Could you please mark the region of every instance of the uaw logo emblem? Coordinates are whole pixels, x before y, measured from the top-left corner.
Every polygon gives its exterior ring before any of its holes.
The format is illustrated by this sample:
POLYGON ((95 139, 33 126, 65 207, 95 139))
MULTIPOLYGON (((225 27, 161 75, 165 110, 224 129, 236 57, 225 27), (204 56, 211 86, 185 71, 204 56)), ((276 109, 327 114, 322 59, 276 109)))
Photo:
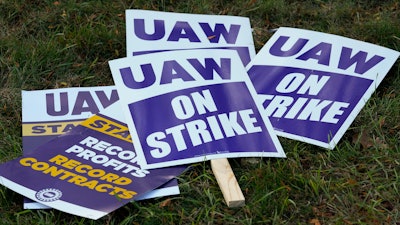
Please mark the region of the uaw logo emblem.
POLYGON ((60 190, 52 188, 45 188, 47 189, 43 189, 37 192, 35 196, 39 201, 46 202, 50 202, 58 200, 62 196, 62 192, 60 190))

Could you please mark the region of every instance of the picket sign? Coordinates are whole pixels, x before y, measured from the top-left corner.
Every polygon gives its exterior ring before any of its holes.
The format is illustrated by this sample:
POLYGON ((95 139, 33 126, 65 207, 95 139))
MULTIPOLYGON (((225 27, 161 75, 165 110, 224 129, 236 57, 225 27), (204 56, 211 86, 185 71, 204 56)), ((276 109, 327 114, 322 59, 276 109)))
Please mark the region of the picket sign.
POLYGON ((281 136, 305 142, 330 149, 334 148, 370 97, 386 75, 399 56, 399 52, 380 46, 340 36, 318 32, 300 29, 280 27, 257 54, 255 58, 247 65, 247 71, 265 108, 264 114, 268 116, 277 134, 281 136))
MULTIPOLYGON (((153 52, 188 49, 199 49, 203 48, 212 49, 234 49, 239 55, 243 64, 247 64, 255 55, 254 43, 249 19, 244 17, 220 15, 207 15, 163 12, 144 10, 126 10, 126 29, 127 51, 128 57, 133 55, 146 54, 153 52)), ((244 205, 245 199, 233 172, 227 173, 232 170, 227 159, 224 160, 211 160, 213 173, 217 180, 222 193, 238 193, 234 195, 223 195, 228 206, 244 205), (232 204, 229 202, 240 202, 240 204, 232 204), (221 173, 217 168, 224 168, 221 173)))
MULTIPOLYGON (((175 51, 173 55, 168 52, 162 52, 118 59, 109 61, 110 67, 133 140, 138 156, 138 163, 145 169, 150 169, 194 163, 223 158, 244 157, 286 157, 276 135, 272 132, 272 127, 267 117, 261 114, 262 106, 255 101, 256 92, 247 75, 238 55, 231 50, 219 50, 215 49, 211 55, 209 50, 195 50, 175 51)), ((216 161, 213 166, 218 175, 227 171, 226 162, 216 161)), ((242 205, 243 199, 228 198, 227 203, 231 206, 242 205)), ((226 178, 218 178, 220 183, 226 181, 235 182, 231 173, 225 174, 226 178)), ((236 191, 224 191, 232 187, 229 183, 221 186, 225 193, 236 191)))
POLYGON ((182 173, 186 167, 171 167, 149 171, 141 168, 137 161, 137 155, 133 147, 131 138, 118 102, 115 103, 84 121, 70 131, 61 135, 42 145, 36 150, 19 158, 0 164, 0 183, 18 193, 47 206, 72 214, 92 219, 98 219, 130 202, 136 198, 142 196, 159 187, 182 173))
MULTIPOLYGON (((24 155, 30 154, 37 150, 39 146, 46 143, 60 135, 66 133, 74 128, 90 117, 106 108, 119 100, 115 86, 100 86, 96 87, 86 87, 64 88, 29 91, 22 91, 22 139, 24 155)), ((178 180, 174 179, 155 190, 134 199, 135 201, 152 198, 179 194, 178 180)), ((49 208, 48 206, 38 203, 25 197, 23 205, 24 209, 38 209, 49 208)))
POLYGON ((195 49, 230 49, 236 51, 244 65, 247 65, 255 55, 254 43, 251 28, 250 20, 246 17, 223 15, 214 15, 194 14, 165 12, 146 10, 136 10, 130 9, 126 11, 126 37, 127 57, 138 55, 164 51, 195 49))

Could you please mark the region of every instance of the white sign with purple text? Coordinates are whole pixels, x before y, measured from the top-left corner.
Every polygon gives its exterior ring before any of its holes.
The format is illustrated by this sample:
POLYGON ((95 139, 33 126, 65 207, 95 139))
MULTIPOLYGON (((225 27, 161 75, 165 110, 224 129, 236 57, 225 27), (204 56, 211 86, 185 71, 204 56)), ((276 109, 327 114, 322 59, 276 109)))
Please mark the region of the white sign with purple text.
POLYGON ((150 169, 190 163, 219 158, 246 157, 286 157, 268 119, 264 114, 260 113, 263 109, 261 104, 256 103, 254 99, 256 93, 238 55, 234 50, 216 50, 191 50, 168 52, 162 52, 113 60, 109 62, 115 83, 133 140, 138 156, 138 161, 143 168, 150 169))
POLYGON ((202 48, 213 49, 217 48, 222 49, 231 49, 237 51, 244 65, 247 65, 255 55, 254 45, 249 18, 236 16, 220 15, 211 15, 163 12, 147 10, 137 10, 131 9, 126 11, 126 34, 127 56, 137 55, 163 51, 187 49, 198 49, 202 48))
MULTIPOLYGON (((24 155, 31 154, 35 150, 39 150, 38 147, 50 141, 58 136, 70 131, 90 117, 115 103, 119 100, 118 94, 115 86, 101 86, 97 87, 84 87, 64 88, 43 90, 27 91, 22 91, 22 139, 24 155)), ((134 198, 135 201, 164 196, 179 194, 179 188, 176 178, 158 188, 143 195, 134 198)), ((47 206, 33 201, 26 198, 24 200, 24 209, 50 208, 47 206)), ((120 122, 124 122, 124 117, 122 117, 120 122)), ((111 115, 116 116, 113 110, 111 115)), ((143 171, 142 176, 146 175, 143 171)))
POLYGON ((280 28, 247 66, 248 73, 256 89, 258 96, 264 107, 264 115, 268 116, 274 128, 278 135, 313 144, 330 149, 333 149, 348 128, 371 95, 386 75, 399 56, 399 52, 387 48, 335 35, 292 28, 280 28))

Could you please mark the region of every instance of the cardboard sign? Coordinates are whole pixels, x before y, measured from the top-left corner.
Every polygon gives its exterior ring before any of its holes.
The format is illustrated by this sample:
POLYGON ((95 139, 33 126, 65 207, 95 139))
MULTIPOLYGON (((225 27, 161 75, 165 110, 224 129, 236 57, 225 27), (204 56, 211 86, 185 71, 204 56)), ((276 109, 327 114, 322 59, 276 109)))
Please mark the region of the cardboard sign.
POLYGON ((114 86, 103 86, 101 87, 82 87, 66 88, 31 91, 22 91, 22 138, 24 150, 24 154, 29 154, 39 146, 62 134, 71 130, 83 121, 87 119, 91 116, 106 108, 119 100, 118 94, 114 86))
POLYGON ((276 136, 271 132, 272 128, 267 117, 260 114, 262 106, 254 101, 255 91, 236 52, 231 50, 186 50, 180 51, 154 53, 150 55, 142 55, 113 60, 109 62, 114 81, 121 99, 121 103, 126 114, 128 126, 132 135, 141 166, 147 169, 192 163, 217 158, 270 156, 275 157, 286 157, 276 136))
MULTIPOLYGON (((31 91, 22 91, 22 138, 24 155, 30 154, 40 146, 60 135, 71 130, 88 118, 118 101, 119 99, 115 86, 101 86, 99 87, 86 87, 66 88, 31 91)), ((179 194, 179 188, 176 178, 172 180, 153 191, 135 198, 136 201, 139 200, 165 196, 179 194)), ((36 209, 49 208, 47 206, 25 198, 24 201, 24 209, 36 209)))
POLYGON ((249 75, 259 95, 259 100, 263 102, 264 110, 263 114, 269 117, 275 130, 278 135, 302 141, 323 147, 333 149, 350 125, 366 102, 385 76, 398 57, 399 52, 375 45, 339 36, 311 31, 291 28, 280 28, 276 32, 247 67, 249 75))
POLYGON ((217 48, 222 49, 232 49, 237 51, 244 65, 248 64, 255 55, 254 43, 249 19, 245 17, 220 15, 206 15, 164 12, 145 10, 126 10, 126 32, 127 54, 128 57, 141 54, 163 51, 187 49, 197 49, 202 48, 213 49, 217 48))
MULTIPOLYGON (((247 65, 255 55, 254 43, 249 19, 243 17, 220 15, 207 15, 161 12, 141 10, 126 10, 126 26, 127 56, 129 56, 165 51, 177 50, 198 49, 230 49, 235 50, 239 55, 243 64, 247 65)), ((227 184, 219 182, 221 190, 224 194, 225 201, 229 206, 244 204, 244 198, 238 196, 243 196, 237 183, 233 173, 222 173, 214 168, 222 168, 229 167, 224 172, 229 170, 230 166, 228 160, 218 159, 219 166, 213 166, 213 172, 217 180, 224 180, 225 177, 230 180, 229 189, 227 184), (234 194, 231 190, 239 190, 240 194, 234 194)), ((212 165, 218 165, 212 160, 212 165)))
POLYGON ((40 146, 32 153, 0 165, 0 183, 5 186, 29 198, 47 206, 72 214, 93 219, 97 219, 133 200, 136 197, 155 189, 181 173, 186 167, 173 167, 149 171, 141 169, 137 162, 137 155, 133 148, 131 137, 125 123, 121 122, 124 116, 120 112, 121 107, 117 102, 88 119, 70 131, 40 146))

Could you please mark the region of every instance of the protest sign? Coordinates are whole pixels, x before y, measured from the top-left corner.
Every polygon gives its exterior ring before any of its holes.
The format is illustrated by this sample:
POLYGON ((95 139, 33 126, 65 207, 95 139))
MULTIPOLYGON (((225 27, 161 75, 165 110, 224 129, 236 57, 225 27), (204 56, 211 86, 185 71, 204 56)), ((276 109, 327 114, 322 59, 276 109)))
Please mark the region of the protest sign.
POLYGON ((197 49, 202 48, 213 49, 217 48, 222 49, 232 49, 237 51, 244 65, 248 64, 255 55, 254 43, 249 19, 245 17, 221 15, 208 15, 180 13, 164 12, 145 10, 131 10, 126 10, 126 32, 127 54, 128 57, 135 55, 145 54, 154 52, 187 49, 197 49))
MULTIPOLYGON (((239 55, 243 64, 247 65, 255 55, 254 43, 249 19, 244 17, 221 15, 206 15, 181 13, 163 12, 144 10, 126 10, 126 30, 127 56, 145 54, 163 51, 194 49, 228 49, 235 50, 239 55)), ((230 193, 225 195, 230 197, 243 195, 242 193, 234 194, 240 189, 237 183, 233 172, 227 174, 226 171, 231 171, 231 168, 221 171, 213 168, 221 168, 230 167, 229 163, 227 159, 218 161, 221 165, 212 167, 217 180, 225 180, 230 179, 229 190, 225 187, 229 186, 219 182, 222 193, 230 193)), ((227 205, 239 205, 244 202, 244 198, 233 198, 225 198, 227 205)))
POLYGON ((39 146, 64 133, 66 133, 91 116, 106 108, 119 100, 118 94, 114 86, 103 86, 101 87, 79 87, 29 91, 22 91, 22 139, 25 154, 29 154, 39 146))
POLYGON ((38 149, 27 155, 0 165, 0 183, 5 186, 27 197, 50 207, 69 213, 92 219, 97 219, 133 200, 134 198, 155 189, 181 173, 185 167, 173 167, 149 171, 140 168, 137 162, 137 155, 133 148, 131 137, 125 123, 121 122, 124 118, 120 110, 120 106, 117 102, 86 120, 71 130, 38 147, 38 149))
POLYGON ((138 156, 138 160, 143 168, 149 169, 190 163, 219 158, 244 157, 286 157, 276 136, 271 132, 272 128, 267 117, 259 113, 262 108, 261 104, 257 104, 253 99, 256 93, 236 52, 231 50, 184 50, 186 51, 164 52, 154 53, 150 55, 142 55, 109 61, 111 70, 126 118, 138 156))
POLYGON ((278 135, 302 141, 323 147, 333 149, 350 125, 366 102, 388 72, 400 54, 390 49, 371 44, 335 35, 292 28, 279 28, 257 55, 246 68, 258 94, 259 100, 263 102, 265 115, 269 117, 275 130, 278 135))
MULTIPOLYGON (((28 91, 22 91, 22 134, 23 150, 25 155, 30 154, 40 146, 60 135, 69 131, 88 118, 118 101, 119 99, 115 86, 100 86, 98 87, 83 87, 65 88, 44 90, 28 91)), ((179 194, 179 187, 176 179, 172 179, 171 181, 157 189, 139 197, 136 197, 135 200, 139 200, 176 194, 179 194)), ((47 206, 25 198, 24 201, 24 208, 29 209, 34 209, 49 208, 47 206)))

